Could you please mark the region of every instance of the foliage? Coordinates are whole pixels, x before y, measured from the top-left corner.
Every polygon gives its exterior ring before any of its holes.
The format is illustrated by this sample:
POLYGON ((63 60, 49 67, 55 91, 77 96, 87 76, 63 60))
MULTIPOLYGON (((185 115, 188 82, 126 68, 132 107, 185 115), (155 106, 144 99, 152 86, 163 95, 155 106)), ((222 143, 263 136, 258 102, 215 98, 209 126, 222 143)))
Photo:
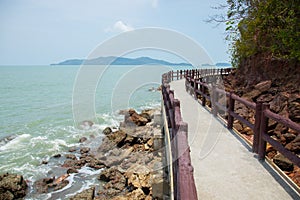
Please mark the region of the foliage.
POLYGON ((300 14, 300 0, 227 0, 228 8, 226 24, 227 39, 231 41, 231 47, 233 62, 233 66, 238 66, 242 60, 254 55, 265 55, 272 59, 285 60, 289 61, 294 60, 300 61, 300 33, 299 28, 300 20, 299 22, 300 14))

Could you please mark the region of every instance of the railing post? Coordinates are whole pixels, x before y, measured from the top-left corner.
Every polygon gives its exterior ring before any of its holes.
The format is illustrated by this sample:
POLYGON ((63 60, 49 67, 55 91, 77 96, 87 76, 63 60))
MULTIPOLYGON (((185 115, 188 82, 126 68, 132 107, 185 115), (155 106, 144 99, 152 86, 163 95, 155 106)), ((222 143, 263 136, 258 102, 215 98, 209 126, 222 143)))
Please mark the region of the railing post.
POLYGON ((194 86, 194 97, 196 101, 198 99, 197 95, 198 97, 197 93, 198 87, 197 79, 195 79, 194 86))
POLYGON ((212 107, 212 112, 214 116, 217 116, 218 110, 216 103, 217 101, 217 96, 216 87, 214 84, 212 87, 211 101, 212 107))
POLYGON ((232 129, 233 127, 233 125, 234 117, 230 114, 234 112, 234 107, 235 101, 232 97, 233 92, 231 91, 229 95, 229 103, 228 114, 228 118, 227 127, 228 129, 232 129))
POLYGON ((263 103, 260 101, 256 103, 255 112, 255 119, 254 130, 254 134, 252 150, 254 153, 258 153, 258 150, 260 138, 260 126, 261 122, 262 108, 263 103))
POLYGON ((267 134, 268 128, 268 117, 265 116, 265 112, 268 108, 269 110, 269 104, 264 103, 262 106, 261 119, 260 130, 260 134, 259 138, 260 138, 259 142, 258 153, 258 158, 263 161, 264 161, 266 153, 266 141, 264 139, 263 135, 266 134, 267 134))
POLYGON ((206 102, 206 97, 204 96, 205 94, 205 87, 206 86, 202 85, 202 95, 203 93, 202 98, 203 96, 202 101, 202 106, 205 106, 206 102))

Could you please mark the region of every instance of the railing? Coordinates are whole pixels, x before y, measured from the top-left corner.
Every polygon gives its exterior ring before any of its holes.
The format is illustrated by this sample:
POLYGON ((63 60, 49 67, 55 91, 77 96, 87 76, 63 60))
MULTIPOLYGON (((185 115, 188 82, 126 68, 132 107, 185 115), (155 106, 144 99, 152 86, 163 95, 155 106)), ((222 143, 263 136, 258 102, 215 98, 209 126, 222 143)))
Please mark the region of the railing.
POLYGON ((215 116, 222 111, 227 113, 227 128, 232 130, 234 119, 236 119, 251 129, 254 133, 252 148, 253 152, 258 153, 259 159, 264 160, 266 153, 266 141, 275 148, 275 149, 299 167, 300 167, 300 158, 298 156, 287 149, 279 142, 267 134, 268 130, 268 120, 271 119, 289 128, 295 130, 299 135, 300 131, 300 125, 271 111, 268 104, 261 102, 253 103, 236 95, 231 92, 227 92, 222 89, 217 88, 216 83, 220 77, 229 73, 231 69, 212 69, 210 70, 204 69, 202 70, 185 70, 184 75, 186 79, 186 89, 194 96, 196 100, 201 99, 202 106, 206 106, 207 102, 211 107, 211 113, 215 116), (254 124, 247 120, 242 116, 235 112, 235 102, 238 102, 253 110, 254 110, 255 115, 254 124), (219 102, 220 95, 225 95, 228 99, 229 104, 223 105, 219 102))
POLYGON ((197 198, 197 193, 194 180, 193 173, 193 168, 191 164, 190 152, 190 148, 188 144, 188 124, 182 121, 181 113, 180 108, 180 101, 174 98, 174 91, 170 90, 170 86, 168 83, 174 79, 184 78, 184 73, 176 72, 175 75, 172 71, 162 75, 162 93, 165 111, 167 116, 168 126, 170 131, 171 147, 171 152, 173 167, 172 171, 173 173, 173 182, 174 194, 174 198, 177 200, 183 199, 196 200, 197 198))

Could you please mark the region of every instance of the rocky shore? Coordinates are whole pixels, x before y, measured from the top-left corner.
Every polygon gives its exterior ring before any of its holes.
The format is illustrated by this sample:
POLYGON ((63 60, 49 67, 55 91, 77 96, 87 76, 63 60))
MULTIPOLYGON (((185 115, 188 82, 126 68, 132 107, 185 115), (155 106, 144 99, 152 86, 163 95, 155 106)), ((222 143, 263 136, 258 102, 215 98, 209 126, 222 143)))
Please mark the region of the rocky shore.
MULTIPOLYGON (((49 199, 53 199, 57 198, 78 200, 81 199, 87 199, 91 200, 96 199, 162 199, 164 190, 164 176, 163 169, 164 157, 162 149, 161 116, 160 110, 145 110, 138 114, 135 110, 131 109, 121 112, 124 116, 124 121, 120 123, 120 127, 116 129, 108 127, 103 130, 103 135, 102 142, 97 148, 93 149, 85 145, 89 140, 93 140, 94 137, 88 138, 82 137, 79 142, 83 144, 79 147, 70 148, 69 152, 55 155, 50 160, 41 162, 42 166, 51 164, 52 160, 61 160, 52 174, 34 182, 28 186, 22 176, 10 174, 5 174, 0 176, 0 199, 14 199, 24 197, 30 186, 31 190, 30 198, 44 195, 49 199), (80 172, 84 167, 92 170, 94 174, 96 182, 84 189, 74 186, 75 178, 79 176, 78 180, 83 182, 85 178, 80 176, 80 172), (67 189, 72 192, 67 193, 67 189)), ((94 124, 88 123, 89 127, 94 124)))
MULTIPOLYGON (((300 124, 300 99, 299 82, 296 84, 292 84, 284 79, 270 79, 257 81, 254 76, 250 81, 252 84, 246 84, 250 80, 246 81, 247 77, 240 75, 239 71, 235 71, 228 76, 223 78, 225 89, 228 91, 233 91, 241 97, 253 102, 257 102, 259 101, 270 104, 270 110, 295 122, 300 124)), ((278 141, 290 151, 300 156, 300 134, 272 120, 271 119, 269 122, 268 133, 272 138, 278 141)), ((300 187, 300 168, 296 166, 282 155, 275 150, 269 143, 267 146, 267 156, 282 170, 300 187)), ((235 112, 243 117, 252 123, 254 123, 255 114, 253 110, 240 103, 236 102, 235 105, 235 112)), ((247 126, 236 120, 234 123, 234 128, 240 132, 248 141, 253 142, 253 131, 247 126)), ((274 75, 274 77, 278 77, 279 75, 274 75)))

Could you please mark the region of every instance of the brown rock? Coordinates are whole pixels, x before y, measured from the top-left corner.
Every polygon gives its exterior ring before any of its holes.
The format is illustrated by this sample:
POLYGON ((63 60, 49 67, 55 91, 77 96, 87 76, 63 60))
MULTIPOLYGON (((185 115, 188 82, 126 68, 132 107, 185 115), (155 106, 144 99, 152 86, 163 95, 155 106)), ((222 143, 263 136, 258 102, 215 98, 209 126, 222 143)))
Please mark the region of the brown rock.
POLYGON ((55 178, 54 177, 52 178, 45 178, 38 180, 34 183, 34 187, 36 192, 41 194, 42 193, 47 193, 48 191, 49 185, 52 184, 55 178))
POLYGON ((60 190, 61 189, 65 187, 69 184, 69 181, 68 180, 64 180, 62 181, 54 187, 54 191, 60 190))
POLYGON ((108 134, 112 133, 112 131, 110 127, 106 127, 102 132, 104 135, 108 135, 108 134))
POLYGON ((259 92, 264 92, 268 91, 271 87, 272 81, 270 80, 266 80, 268 81, 264 81, 259 83, 254 86, 255 89, 261 91, 259 92))
POLYGON ((277 154, 273 159, 273 161, 281 170, 286 171, 293 171, 294 167, 293 163, 282 155, 283 154, 277 154))
POLYGON ((92 200, 94 199, 95 187, 91 187, 93 188, 90 188, 81 192, 70 198, 70 200, 92 200))
POLYGON ((82 143, 86 141, 88 139, 85 137, 83 137, 79 139, 79 143, 82 143))
POLYGON ((88 153, 90 150, 91 149, 87 147, 83 147, 80 149, 80 153, 83 154, 88 153))
POLYGON ((146 199, 146 196, 141 188, 137 188, 137 189, 126 195, 127 199, 134 200, 142 200, 146 199))
POLYGON ((69 168, 67 171, 68 174, 74 173, 78 173, 78 170, 74 168, 69 168))
POLYGON ((69 150, 69 152, 75 152, 76 151, 76 147, 71 147, 69 150))
POLYGON ((65 157, 68 159, 77 160, 76 156, 73 154, 65 154, 65 157))
POLYGON ((297 123, 300 123, 300 99, 299 97, 298 101, 289 102, 288 105, 289 114, 289 118, 297 123))
POLYGON ((114 142, 118 147, 121 147, 122 145, 121 143, 124 141, 127 135, 126 133, 120 130, 115 132, 114 132, 108 135, 107 134, 107 138, 114 142))
POLYGON ((278 113, 283 110, 284 107, 286 107, 288 102, 287 103, 288 98, 287 94, 283 93, 279 93, 281 94, 276 95, 272 101, 270 103, 270 108, 273 112, 278 113))
POLYGON ((260 95, 257 99, 257 101, 259 101, 267 103, 273 100, 273 98, 274 98, 272 94, 263 94, 265 95, 260 95))
POLYGON ((26 196, 27 188, 28 187, 26 182, 23 178, 23 176, 15 174, 9 174, 8 173, 0 175, 0 199, 20 199, 26 196))

